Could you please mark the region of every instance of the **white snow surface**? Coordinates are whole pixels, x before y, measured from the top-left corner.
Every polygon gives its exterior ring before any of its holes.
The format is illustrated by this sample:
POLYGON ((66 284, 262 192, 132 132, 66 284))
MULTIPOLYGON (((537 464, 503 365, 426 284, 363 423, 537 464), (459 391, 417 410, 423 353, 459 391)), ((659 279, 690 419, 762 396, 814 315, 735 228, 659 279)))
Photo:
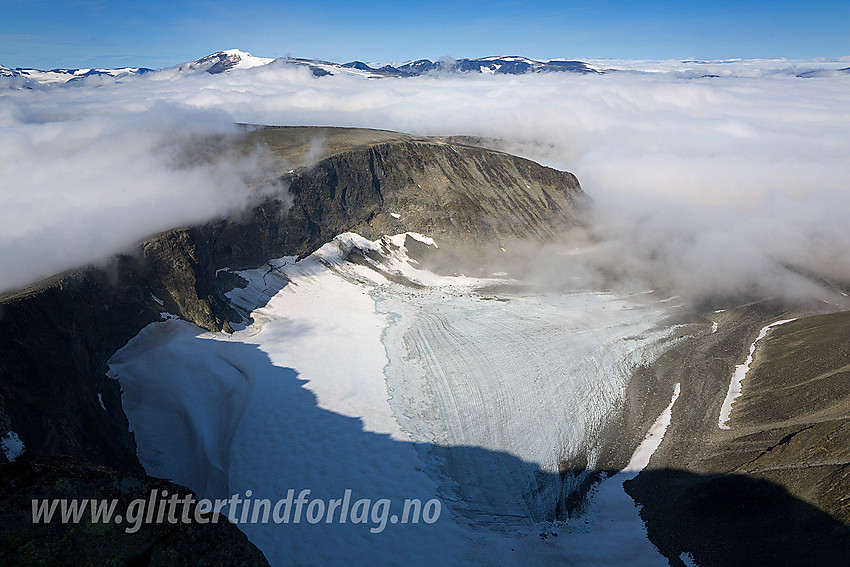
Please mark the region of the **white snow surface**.
POLYGON ((275 60, 272 58, 266 58, 253 56, 252 54, 235 49, 233 49, 222 52, 228 55, 235 55, 239 57, 239 61, 233 69, 247 69, 266 65, 275 60))
MULTIPOLYGON (((641 521, 617 474, 598 485, 583 515, 566 521, 551 521, 568 485, 560 482, 559 463, 585 453, 592 469, 600 448, 598 435, 622 400, 632 365, 653 359, 670 341, 671 328, 660 323, 669 309, 642 296, 624 297, 589 291, 555 294, 496 294, 479 288, 496 280, 441 276, 421 269, 406 256, 405 238, 434 242, 416 233, 370 241, 348 232, 301 261, 288 257, 270 261, 265 268, 237 272, 248 284, 229 293, 232 303, 252 320, 232 335, 204 332, 185 321, 169 320, 149 325, 110 359, 110 375, 121 381, 124 407, 136 437, 139 457, 149 474, 172 479, 212 499, 252 491, 254 498, 283 499, 289 489, 311 489, 311 498, 339 498, 350 488, 354 498, 389 498, 396 513, 407 499, 441 499, 442 515, 435 524, 389 525, 379 534, 360 524, 241 524, 241 528, 275 566, 297 559, 323 564, 590 565, 665 565, 665 560, 648 541, 641 521)), ((649 459, 669 422, 675 396, 629 464, 649 459)))
POLYGON ((749 353, 744 363, 736 366, 734 374, 731 380, 727 394, 722 405, 718 421, 718 427, 721 429, 731 429, 728 423, 731 416, 733 402, 742 395, 742 383, 750 369, 750 365, 753 363, 756 346, 759 341, 765 337, 771 328, 793 321, 795 319, 787 319, 774 322, 762 328, 756 339, 750 346, 749 353))

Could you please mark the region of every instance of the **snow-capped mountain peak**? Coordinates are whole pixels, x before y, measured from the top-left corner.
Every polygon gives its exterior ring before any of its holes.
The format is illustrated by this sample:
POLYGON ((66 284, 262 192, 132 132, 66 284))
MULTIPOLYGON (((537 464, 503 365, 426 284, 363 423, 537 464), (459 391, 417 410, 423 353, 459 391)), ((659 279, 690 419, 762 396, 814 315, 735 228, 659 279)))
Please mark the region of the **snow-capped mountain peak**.
POLYGON ((231 49, 217 52, 190 63, 183 64, 178 67, 178 71, 184 72, 203 71, 213 74, 217 74, 234 69, 246 69, 265 65, 272 62, 275 59, 256 57, 249 53, 236 49, 231 49))

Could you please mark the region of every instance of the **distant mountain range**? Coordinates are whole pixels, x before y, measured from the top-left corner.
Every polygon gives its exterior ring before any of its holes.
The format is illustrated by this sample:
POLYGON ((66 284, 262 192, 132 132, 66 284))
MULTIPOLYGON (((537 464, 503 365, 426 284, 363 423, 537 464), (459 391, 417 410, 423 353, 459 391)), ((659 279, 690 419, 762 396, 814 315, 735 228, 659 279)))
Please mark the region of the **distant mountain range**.
POLYGON ((251 68, 271 64, 306 66, 317 76, 322 76, 339 74, 357 75, 375 78, 384 77, 410 77, 439 71, 456 72, 475 72, 489 74, 511 74, 516 75, 529 73, 552 72, 602 73, 602 70, 581 61, 559 60, 538 61, 519 56, 495 56, 477 59, 435 60, 422 59, 394 65, 390 64, 370 65, 361 61, 354 61, 342 64, 323 60, 287 57, 276 59, 256 57, 248 53, 237 50, 229 50, 215 53, 193 62, 178 66, 179 71, 204 71, 215 74, 235 69, 251 68))
POLYGON ((117 78, 144 74, 154 72, 154 69, 142 68, 98 69, 61 69, 43 70, 28 68, 19 68, 11 69, 0 65, 0 77, 17 78, 42 84, 61 84, 73 82, 79 82, 94 77, 108 77, 117 78))
POLYGON ((217 52, 192 62, 184 63, 171 68, 156 70, 148 68, 94 69, 61 69, 43 70, 28 68, 8 68, 0 65, 0 77, 18 78, 27 82, 31 81, 42 84, 78 82, 93 77, 108 77, 117 78, 141 75, 154 72, 191 73, 204 72, 214 74, 274 64, 308 67, 316 77, 331 75, 352 75, 370 78, 417 76, 440 71, 451 72, 471 72, 487 74, 518 74, 551 72, 602 73, 601 69, 580 61, 558 60, 539 61, 519 56, 496 56, 476 59, 436 60, 423 59, 394 65, 388 64, 373 66, 360 61, 354 61, 342 64, 328 61, 302 58, 286 57, 274 59, 255 56, 236 49, 217 52))
MULTIPOLYGON (((602 70, 581 61, 565 60, 557 60, 539 61, 519 56, 494 56, 485 58, 473 59, 445 60, 434 61, 425 59, 413 61, 396 66, 390 65, 385 65, 375 68, 359 61, 350 62, 340 66, 347 69, 355 69, 380 76, 415 76, 436 71, 463 72, 473 72, 489 74, 506 74, 517 75, 529 73, 554 72, 603 73, 602 70)), ((328 65, 325 61, 320 63, 328 65)))
MULTIPOLYGON (((198 60, 159 70, 131 67, 115 69, 61 69, 43 70, 27 68, 8 68, 0 65, 0 76, 18 80, 12 87, 28 87, 36 85, 73 83, 100 78, 123 78, 151 73, 171 75, 194 73, 220 74, 237 69, 246 69, 270 65, 283 66, 299 66, 308 68, 314 76, 347 75, 373 79, 391 77, 410 77, 439 72, 458 73, 474 73, 500 75, 520 75, 532 73, 567 72, 585 74, 598 74, 626 70, 601 68, 581 61, 560 59, 536 60, 520 56, 493 56, 481 58, 444 59, 436 60, 423 59, 401 63, 383 64, 370 64, 360 61, 340 63, 315 59, 289 57, 275 58, 263 58, 235 49, 212 53, 198 60)), ((801 72, 793 71, 800 78, 830 77, 850 75, 850 67, 839 69, 809 69, 801 72)), ((688 60, 681 62, 697 65, 721 64, 728 61, 706 61, 688 60)), ((708 78, 720 75, 698 73, 694 76, 708 78)))

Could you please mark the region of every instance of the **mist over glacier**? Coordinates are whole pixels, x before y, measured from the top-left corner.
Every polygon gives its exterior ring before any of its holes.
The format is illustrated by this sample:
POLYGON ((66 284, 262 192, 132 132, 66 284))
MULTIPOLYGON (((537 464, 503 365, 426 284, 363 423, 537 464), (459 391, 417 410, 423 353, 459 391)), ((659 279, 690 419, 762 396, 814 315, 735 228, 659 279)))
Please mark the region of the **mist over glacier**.
POLYGON ((247 205, 252 184, 281 168, 260 155, 223 151, 214 165, 175 167, 169 155, 194 136, 232 134, 234 123, 352 126, 388 129, 426 135, 474 135, 500 139, 502 148, 576 174, 596 204, 590 237, 595 247, 562 273, 549 267, 545 276, 557 279, 581 276, 591 286, 612 275, 631 286, 665 286, 691 299, 744 294, 840 302, 843 297, 824 288, 823 281, 845 285, 850 278, 850 230, 850 169, 846 140, 850 138, 850 76, 801 79, 792 72, 816 66, 816 62, 743 62, 693 66, 640 62, 630 67, 654 73, 623 72, 601 75, 549 74, 510 76, 454 74, 372 80, 348 76, 313 77, 308 70, 278 63, 216 75, 161 72, 135 78, 83 81, 76 86, 5 90, 0 98, 0 143, 4 175, 0 206, 0 260, 5 267, 0 288, 8 289, 86 262, 98 261, 144 236, 176 224, 198 222, 247 205), (725 76, 701 78, 693 69, 711 74, 720 69, 725 76))

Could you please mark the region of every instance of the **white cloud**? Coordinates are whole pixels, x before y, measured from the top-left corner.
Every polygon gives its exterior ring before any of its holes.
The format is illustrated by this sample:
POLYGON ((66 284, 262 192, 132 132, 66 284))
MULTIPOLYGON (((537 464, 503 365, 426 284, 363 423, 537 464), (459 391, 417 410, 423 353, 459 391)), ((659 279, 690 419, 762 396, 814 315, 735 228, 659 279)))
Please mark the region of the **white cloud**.
POLYGON ((0 231, 0 253, 7 273, 28 274, 21 262, 40 264, 53 253, 45 233, 62 234, 65 241, 90 241, 130 223, 141 234, 155 216, 159 225, 214 215, 208 195, 227 193, 222 176, 240 180, 252 163, 226 162, 209 171, 202 167, 174 168, 157 148, 177 130, 184 136, 227 130, 230 123, 360 126, 435 135, 462 134, 498 137, 510 142, 506 148, 553 166, 574 171, 597 204, 597 231, 606 253, 587 256, 583 270, 615 269, 636 282, 659 280, 694 298, 745 291, 794 297, 819 293, 799 272, 846 282, 850 280, 850 158, 850 77, 801 79, 787 73, 818 64, 777 62, 762 73, 744 61, 745 76, 692 79, 681 71, 649 74, 617 73, 600 76, 553 74, 518 76, 451 75, 372 80, 349 77, 312 77, 308 70, 277 64, 219 75, 178 76, 168 73, 110 84, 9 92, 0 103, 0 152, 8 175, 2 185, 3 221, 0 231), (155 215, 159 198, 177 200, 184 213, 167 218, 155 215), (44 230, 12 242, 13 235, 25 231, 28 217, 44 230), (67 213, 74 203, 75 214, 37 214, 46 203, 67 213), (150 205, 150 215, 137 214, 140 201, 150 205), (194 126, 168 130, 174 120, 194 126), (152 185, 158 187, 156 199, 146 200, 152 185), (182 188, 182 199, 167 188, 182 188), (233 163, 241 173, 227 173, 233 163), (198 195, 184 189, 198 186, 198 195))
POLYGON ((263 151, 243 152, 231 143, 238 131, 231 121, 220 113, 181 109, 160 102, 144 112, 70 118, 55 122, 6 124, 0 131, 0 162, 3 174, 0 202, 0 290, 15 288, 58 272, 104 259, 157 232, 237 211, 271 191, 285 192, 270 179, 281 168, 263 151), (197 148, 200 141, 204 155, 197 148))

